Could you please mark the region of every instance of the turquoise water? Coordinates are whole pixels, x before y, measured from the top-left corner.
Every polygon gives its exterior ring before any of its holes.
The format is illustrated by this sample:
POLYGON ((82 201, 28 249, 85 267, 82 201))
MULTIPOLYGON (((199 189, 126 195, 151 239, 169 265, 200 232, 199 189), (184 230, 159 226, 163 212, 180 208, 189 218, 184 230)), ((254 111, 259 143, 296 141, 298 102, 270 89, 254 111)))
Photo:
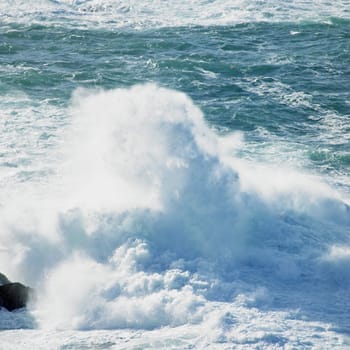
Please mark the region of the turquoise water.
MULTIPOLYGON (((14 23, 1 27, 2 78, 0 88, 5 96, 21 93, 27 94, 33 106, 44 103, 55 108, 68 106, 73 90, 79 87, 111 89, 149 82, 154 82, 162 86, 180 90, 188 94, 203 111, 209 124, 220 132, 243 131, 247 144, 241 156, 273 161, 280 157, 296 166, 303 166, 314 172, 325 174, 335 185, 348 187, 347 176, 349 164, 349 54, 349 21, 333 18, 327 23, 253 23, 210 27, 196 26, 139 30, 129 29, 73 29, 58 25, 23 25, 14 23)), ((21 105, 17 103, 13 110, 22 109, 21 105)))
POLYGON ((334 3, 302 1, 178 1, 39 1, 35 3, 0 1, 0 271, 37 289, 38 297, 28 308, 13 314, 0 310, 0 349, 293 349, 345 349, 349 347, 350 223, 350 5, 347 0, 334 3))

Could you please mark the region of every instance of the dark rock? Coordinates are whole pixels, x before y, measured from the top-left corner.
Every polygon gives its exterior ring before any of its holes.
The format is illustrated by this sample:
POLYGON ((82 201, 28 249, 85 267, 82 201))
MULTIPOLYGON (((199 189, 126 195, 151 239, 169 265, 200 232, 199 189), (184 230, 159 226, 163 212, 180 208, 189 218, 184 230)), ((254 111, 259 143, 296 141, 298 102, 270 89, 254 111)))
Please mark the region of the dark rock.
POLYGON ((21 284, 22 283, 8 283, 0 286, 0 307, 4 307, 10 311, 20 308, 25 307, 28 301, 30 296, 32 293, 32 289, 21 284))

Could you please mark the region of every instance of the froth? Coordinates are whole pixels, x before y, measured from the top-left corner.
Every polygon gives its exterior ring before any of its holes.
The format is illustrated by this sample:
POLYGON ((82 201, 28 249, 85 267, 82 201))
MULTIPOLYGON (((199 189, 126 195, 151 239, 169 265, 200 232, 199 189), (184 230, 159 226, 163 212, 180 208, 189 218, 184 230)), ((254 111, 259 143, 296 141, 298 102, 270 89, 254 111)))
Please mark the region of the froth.
POLYGON ((44 187, 30 185, 30 191, 12 195, 0 208, 2 217, 0 243, 3 248, 0 257, 4 270, 36 287, 40 302, 33 306, 33 313, 41 326, 61 328, 154 328, 202 322, 213 301, 231 300, 235 294, 235 280, 244 272, 256 281, 297 280, 306 274, 322 274, 325 268, 321 258, 329 245, 339 245, 348 239, 344 233, 349 225, 349 209, 328 186, 306 175, 293 173, 288 169, 268 169, 238 160, 234 153, 242 141, 238 135, 217 136, 206 124, 201 112, 185 94, 151 85, 142 85, 131 88, 106 91, 77 91, 73 97, 71 109, 72 122, 66 133, 56 178, 44 187))
POLYGON ((215 2, 199 0, 183 1, 179 2, 150 0, 144 1, 124 0, 116 2, 111 0, 59 1, 40 0, 30 5, 26 2, 19 0, 15 1, 1 0, 3 11, 0 15, 5 22, 27 22, 30 17, 30 23, 37 22, 59 23, 69 20, 75 26, 97 26, 114 28, 119 27, 145 28, 154 27, 194 25, 223 25, 252 22, 274 22, 285 21, 289 22, 311 20, 330 22, 331 17, 349 18, 347 0, 338 0, 336 5, 325 0, 316 2, 296 0, 292 4, 272 0, 263 2, 257 1, 237 0, 233 1, 221 0, 215 2))

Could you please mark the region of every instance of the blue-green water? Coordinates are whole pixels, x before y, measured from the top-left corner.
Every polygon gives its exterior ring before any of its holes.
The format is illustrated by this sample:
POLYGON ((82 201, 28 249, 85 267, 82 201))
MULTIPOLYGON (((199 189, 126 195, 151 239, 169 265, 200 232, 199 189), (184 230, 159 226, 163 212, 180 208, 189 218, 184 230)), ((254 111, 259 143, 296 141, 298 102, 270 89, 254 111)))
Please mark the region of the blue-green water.
MULTIPOLYGON (((281 161, 280 157, 296 166, 301 165, 311 170, 331 176, 337 185, 348 185, 346 177, 349 167, 349 113, 350 21, 333 18, 329 23, 254 23, 208 27, 198 26, 137 30, 129 29, 72 29, 61 26, 9 24, 1 28, 1 90, 3 95, 9 96, 24 92, 35 106, 44 103, 55 108, 68 106, 73 91, 79 87, 111 89, 149 82, 186 92, 202 110, 208 123, 220 132, 242 131, 247 144, 241 155, 257 159, 262 157, 267 161, 281 161)), ((21 104, 15 104, 14 111, 21 108, 21 104)))
POLYGON ((0 1, 0 271, 37 288, 40 301, 14 315, 0 310, 0 329, 0 349, 85 349, 89 348, 138 349, 164 348, 175 349, 344 349, 349 346, 350 222, 350 3, 341 0, 336 3, 299 1, 284 3, 273 1, 196 1, 172 3, 165 1, 42 1, 32 5, 19 1, 0 1))

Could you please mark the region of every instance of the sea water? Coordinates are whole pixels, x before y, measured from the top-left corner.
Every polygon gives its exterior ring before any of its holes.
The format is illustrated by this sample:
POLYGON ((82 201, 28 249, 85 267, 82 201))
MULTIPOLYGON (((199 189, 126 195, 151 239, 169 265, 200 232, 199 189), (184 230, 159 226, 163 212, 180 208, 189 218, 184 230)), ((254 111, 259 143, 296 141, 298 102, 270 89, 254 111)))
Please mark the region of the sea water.
POLYGON ((163 0, 70 0, 0 1, 0 271, 13 280, 32 286, 37 293, 26 309, 11 312, 0 310, 0 349, 350 349, 350 2, 346 0, 329 1, 163 0))

